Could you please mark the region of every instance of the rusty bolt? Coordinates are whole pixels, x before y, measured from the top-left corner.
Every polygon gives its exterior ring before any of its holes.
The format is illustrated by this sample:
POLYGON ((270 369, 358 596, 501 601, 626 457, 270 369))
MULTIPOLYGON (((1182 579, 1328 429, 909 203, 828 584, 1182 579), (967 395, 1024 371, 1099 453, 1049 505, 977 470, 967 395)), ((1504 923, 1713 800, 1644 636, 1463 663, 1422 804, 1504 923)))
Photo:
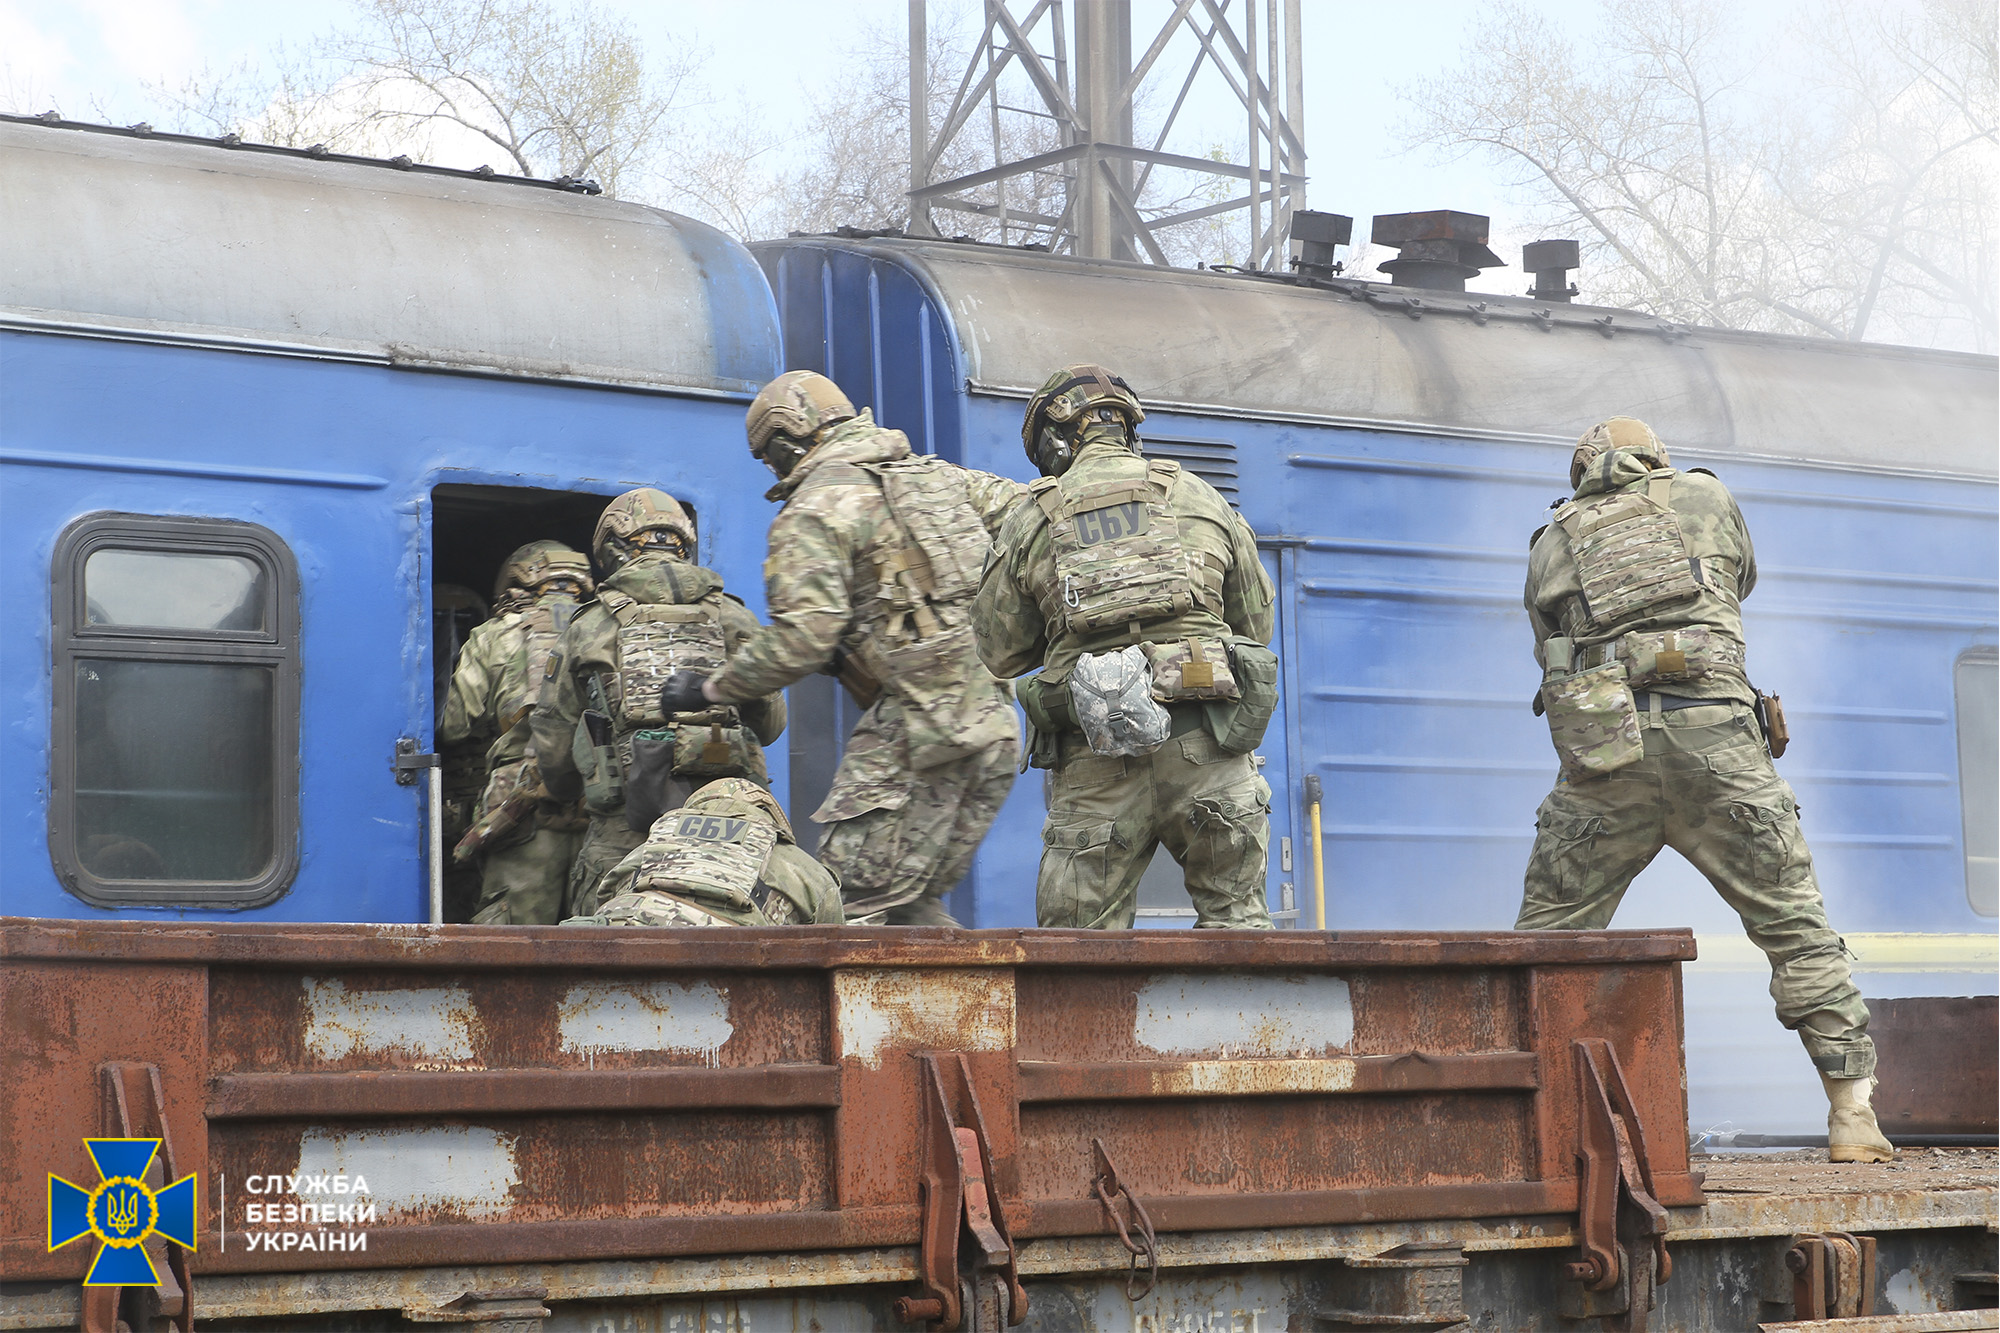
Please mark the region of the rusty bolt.
POLYGON ((895 1316, 902 1322, 911 1324, 943 1319, 944 1315, 944 1301, 934 1298, 899 1297, 894 1304, 895 1316))
POLYGON ((1565 1265, 1566 1271, 1571 1278, 1587 1283, 1598 1279, 1601 1275, 1601 1264, 1593 1257, 1582 1261, 1572 1262, 1565 1265))
POLYGON ((1785 1258, 1785 1263, 1788 1269, 1795 1273, 1803 1273, 1809 1265, 1809 1258, 1802 1248, 1795 1247, 1787 1251, 1785 1258))

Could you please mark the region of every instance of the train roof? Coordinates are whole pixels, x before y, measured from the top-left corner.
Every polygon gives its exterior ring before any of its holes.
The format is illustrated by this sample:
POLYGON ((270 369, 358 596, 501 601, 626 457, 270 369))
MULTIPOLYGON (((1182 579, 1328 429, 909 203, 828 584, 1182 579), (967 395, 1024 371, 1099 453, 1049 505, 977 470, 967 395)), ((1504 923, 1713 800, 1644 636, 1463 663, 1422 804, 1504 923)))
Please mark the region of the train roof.
POLYGON ((1467 434, 1571 439, 1604 417, 1627 413, 1650 422, 1664 441, 1700 453, 1770 455, 1852 465, 1991 476, 2000 470, 2000 363, 1990 356, 1682 326, 1632 311, 1480 294, 1445 293, 1346 280, 1312 283, 1069 258, 993 246, 890 238, 812 238, 759 244, 760 255, 798 246, 855 251, 902 266, 927 287, 954 327, 970 392, 1025 396, 1065 362, 1096 361, 1121 373, 1147 405, 1212 414, 1467 434))
POLYGON ((398 365, 681 392, 745 396, 776 372, 781 357, 776 311, 760 269, 741 245, 705 224, 649 207, 594 196, 588 182, 540 182, 252 145, 13 117, 0 119, 0 325, 262 349, 398 365))

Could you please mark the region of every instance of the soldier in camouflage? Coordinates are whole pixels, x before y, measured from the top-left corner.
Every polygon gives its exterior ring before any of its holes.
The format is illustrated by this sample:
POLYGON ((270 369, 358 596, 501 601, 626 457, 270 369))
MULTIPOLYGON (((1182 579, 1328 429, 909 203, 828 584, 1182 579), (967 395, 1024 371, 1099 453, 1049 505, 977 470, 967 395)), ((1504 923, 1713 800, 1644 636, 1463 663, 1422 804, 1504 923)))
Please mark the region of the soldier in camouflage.
POLYGON ((563 924, 689 927, 843 923, 839 880, 799 847, 782 809, 767 790, 744 779, 720 779, 697 790, 680 809, 660 816, 642 844, 607 873, 601 885, 602 904, 591 914, 571 918, 563 924))
POLYGON ((1732 495, 1712 473, 1672 469, 1667 452, 1644 422, 1618 416, 1591 428, 1579 441, 1570 472, 1574 492, 1533 539, 1525 599, 1545 679, 1535 707, 1548 717, 1564 776, 1540 807, 1517 929, 1603 929, 1633 879, 1667 845, 1683 854, 1729 903, 1772 966, 1771 991, 1781 1024, 1798 1032, 1830 1098, 1829 1143, 1834 1161, 1883 1161, 1892 1155, 1869 1104, 1875 1060, 1867 1009, 1851 979, 1844 945, 1828 924, 1792 791, 1776 772, 1756 716, 1757 695, 1748 682, 1740 605, 1757 580, 1751 539, 1732 495))
POLYGON ((1210 485, 1168 461, 1148 461, 1139 453, 1136 428, 1144 412, 1125 383, 1098 366, 1076 365, 1056 372, 1031 401, 1023 424, 1024 447, 1044 476, 1004 524, 972 610, 981 657, 1001 677, 1041 670, 1019 687, 1031 728, 1031 764, 1053 770, 1037 895, 1037 919, 1042 926, 1125 929, 1133 926, 1139 879, 1161 842, 1180 865, 1201 927, 1271 928, 1265 896, 1269 790, 1250 758, 1276 705, 1277 658, 1266 646, 1274 631, 1274 592, 1247 524, 1210 485))
POLYGON ((747 414, 750 449, 780 478, 767 497, 785 502, 770 531, 766 578, 771 623, 707 681, 691 676, 681 684, 686 700, 730 701, 776 690, 816 671, 838 674, 867 709, 850 738, 830 793, 812 818, 825 827, 818 857, 842 879, 849 919, 913 925, 955 925, 941 900, 960 880, 1012 784, 1018 750, 1017 724, 1007 688, 979 664, 968 623, 968 606, 996 526, 1025 488, 1013 481, 912 453, 903 433, 880 427, 823 376, 795 370, 766 385, 747 414))
POLYGON ((594 534, 593 551, 604 577, 595 602, 578 614, 562 637, 529 722, 547 790, 567 800, 581 797, 590 821, 570 868, 565 915, 588 915, 600 901, 596 889, 604 874, 638 846, 660 813, 678 806, 696 786, 717 778, 741 777, 762 785, 768 778, 761 746, 775 740, 786 727, 785 698, 774 691, 729 707, 662 708, 659 685, 675 671, 689 665, 718 666, 758 631, 757 616, 724 590, 721 576, 691 561, 697 535, 682 506, 662 492, 644 487, 610 502, 594 534))
MULTIPOLYGON (((527 719, 556 640, 592 587, 588 558, 557 541, 535 541, 516 549, 503 564, 494 589, 495 617, 476 626, 469 635, 452 676, 437 730, 438 745, 447 753, 466 744, 485 744, 486 783, 471 818, 476 822, 502 806, 518 788, 536 783, 527 719)), ((483 848, 479 900, 471 920, 481 924, 552 924, 561 919, 568 871, 584 821, 574 802, 544 798, 504 836, 483 848)))

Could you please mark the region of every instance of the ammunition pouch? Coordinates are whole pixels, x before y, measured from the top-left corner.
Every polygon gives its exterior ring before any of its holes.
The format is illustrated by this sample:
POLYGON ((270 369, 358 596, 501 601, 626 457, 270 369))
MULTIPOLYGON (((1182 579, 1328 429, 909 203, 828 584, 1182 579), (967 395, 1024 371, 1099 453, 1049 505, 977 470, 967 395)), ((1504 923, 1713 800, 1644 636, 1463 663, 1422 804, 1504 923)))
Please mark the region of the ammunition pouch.
POLYGON ((1573 781, 1603 776, 1636 762, 1644 754, 1636 706, 1623 663, 1615 661, 1569 674, 1559 674, 1553 664, 1541 690, 1541 698, 1564 775, 1573 781))
POLYGON ((761 783, 766 776, 759 751, 754 750, 734 708, 717 708, 706 713, 676 716, 673 732, 672 775, 699 783, 725 777, 748 777, 761 783))
POLYGON ((1028 742, 1023 755, 1023 768, 1051 769, 1058 765, 1061 736, 1077 730, 1066 681, 1052 681, 1043 673, 1018 682, 1016 691, 1028 721, 1028 742))
POLYGON ((1220 748, 1231 754, 1248 754, 1260 745, 1275 711, 1279 697, 1279 657, 1272 649, 1247 639, 1231 637, 1227 645, 1227 655, 1238 697, 1209 702, 1204 706, 1209 728, 1220 748))
MULTIPOLYGON (((1703 624, 1690 624, 1673 629, 1627 633, 1612 641, 1572 650, 1576 669, 1583 670, 1617 660, 1625 665, 1627 684, 1636 691, 1704 679, 1714 675, 1742 675, 1745 658, 1740 644, 1703 624)), ((1549 667, 1560 671, 1552 645, 1568 640, 1550 639, 1549 667)))
POLYGON ((1147 641, 1139 644, 1148 660, 1153 679, 1153 697, 1162 702, 1236 700, 1241 697, 1239 684, 1232 670, 1229 649, 1220 638, 1194 635, 1161 643, 1147 641))
POLYGON ((612 721, 607 712, 587 708, 581 715, 572 739, 572 756, 583 784, 583 807, 594 816, 608 814, 622 807, 625 799, 624 767, 620 759, 612 721))

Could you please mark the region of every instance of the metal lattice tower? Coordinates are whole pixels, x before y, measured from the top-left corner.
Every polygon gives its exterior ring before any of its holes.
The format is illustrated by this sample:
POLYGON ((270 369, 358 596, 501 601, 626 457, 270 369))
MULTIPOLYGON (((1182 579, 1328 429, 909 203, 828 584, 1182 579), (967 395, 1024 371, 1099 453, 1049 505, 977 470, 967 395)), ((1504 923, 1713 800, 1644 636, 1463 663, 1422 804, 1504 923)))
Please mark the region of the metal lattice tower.
POLYGON ((983 0, 985 25, 935 137, 929 126, 927 0, 910 0, 911 235, 940 235, 934 212, 974 213, 998 220, 1003 241, 1034 241, 1077 256, 1168 263, 1157 237, 1167 227, 1241 211, 1251 268, 1279 267, 1291 213, 1305 204, 1300 16, 1301 0, 1173 0, 1172 12, 1134 64, 1131 0, 983 0), (1161 151, 1205 67, 1228 83, 1245 112, 1245 165, 1161 151), (1230 197, 1169 213, 1143 206, 1148 179, 1160 167, 1231 182, 1230 197), (1178 73, 1177 95, 1150 147, 1135 144, 1133 108, 1143 88, 1178 73), (1001 130, 1002 112, 1052 121, 1055 148, 1023 157, 1008 157, 1001 130), (939 165, 983 133, 991 136, 991 168, 937 179, 939 165), (1008 183, 1038 177, 1058 212, 1010 205, 1008 183), (1002 103, 1001 78, 1015 67, 1024 73, 1039 105, 1018 108, 1002 103), (1183 27, 1196 39, 1192 59, 1178 71, 1164 68, 1161 57, 1183 27))

